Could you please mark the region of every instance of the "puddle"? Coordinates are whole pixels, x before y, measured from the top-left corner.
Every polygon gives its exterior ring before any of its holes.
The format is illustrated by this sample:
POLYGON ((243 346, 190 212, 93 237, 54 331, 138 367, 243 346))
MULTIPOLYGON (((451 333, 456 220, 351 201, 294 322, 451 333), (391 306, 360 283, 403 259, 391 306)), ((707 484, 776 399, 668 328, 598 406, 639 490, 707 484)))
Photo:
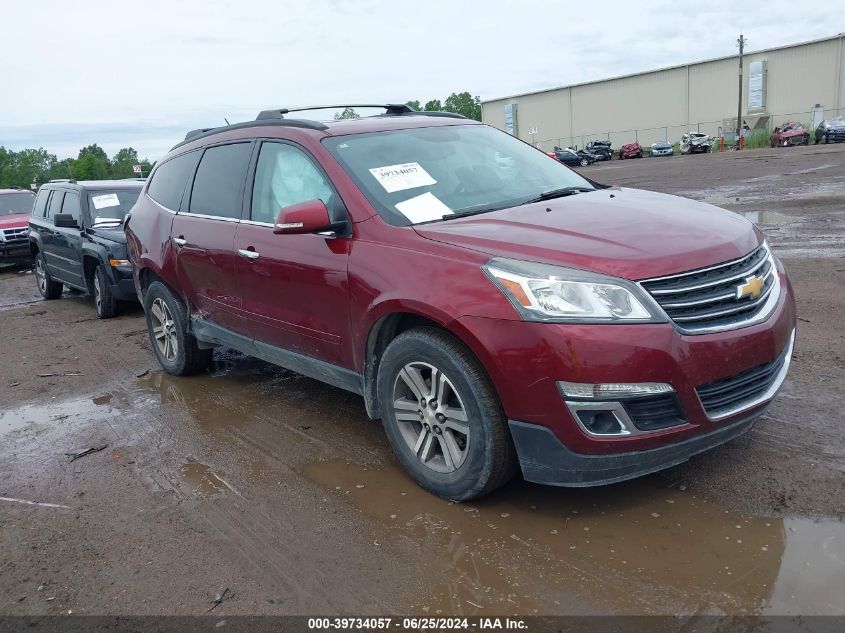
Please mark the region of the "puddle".
POLYGON ((196 462, 186 462, 179 470, 180 475, 187 486, 195 493, 203 497, 209 497, 222 493, 229 486, 210 469, 207 465, 196 462))
POLYGON ((428 613, 494 614, 659 613, 690 614, 842 614, 841 588, 845 585, 845 524, 834 521, 813 522, 801 519, 777 519, 738 515, 679 490, 660 485, 654 478, 601 488, 581 490, 546 488, 518 482, 478 502, 458 505, 432 496, 419 489, 396 465, 376 470, 341 460, 307 464, 303 476, 347 499, 361 510, 384 524, 388 538, 412 539, 422 551, 433 593, 415 609, 428 613))
POLYGON ((745 218, 758 225, 782 225, 796 222, 803 219, 776 212, 763 210, 765 211, 747 211, 741 213, 745 218))
POLYGON ((37 428, 44 427, 53 428, 60 425, 65 426, 89 421, 93 418, 105 417, 112 410, 108 407, 101 406, 108 404, 109 400, 98 402, 99 398, 86 397, 78 399, 53 403, 25 405, 21 407, 0 412, 0 435, 30 426, 37 428))

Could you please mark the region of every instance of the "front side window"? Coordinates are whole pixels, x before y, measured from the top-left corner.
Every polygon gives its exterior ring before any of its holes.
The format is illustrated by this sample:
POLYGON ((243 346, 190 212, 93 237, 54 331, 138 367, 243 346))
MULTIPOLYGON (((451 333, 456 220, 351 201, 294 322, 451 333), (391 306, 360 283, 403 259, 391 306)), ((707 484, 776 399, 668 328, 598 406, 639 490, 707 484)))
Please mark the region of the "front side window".
POLYGON ((30 192, 22 192, 20 193, 9 193, 0 195, 0 216, 5 215, 29 213, 32 211, 35 195, 30 192))
POLYGON ((332 206, 333 190, 322 173, 302 150, 288 144, 268 142, 262 145, 257 165, 252 198, 251 219, 255 221, 274 223, 281 208, 310 200, 321 199, 330 210, 332 206))
POLYGON ((252 150, 252 143, 239 143, 210 147, 204 152, 195 176, 191 195, 189 211, 194 213, 231 218, 240 218, 242 210, 244 186, 252 150))
POLYGON ((81 211, 80 204, 80 199, 78 194, 71 192, 65 194, 64 201, 62 205, 62 214, 69 214, 76 220, 78 225, 80 222, 81 211))
POLYGON ((484 125, 457 125, 437 127, 417 128, 327 138, 322 142, 355 181, 380 215, 389 223, 400 226, 438 220, 454 215, 485 212, 526 203, 545 193, 570 187, 588 190, 594 189, 589 182, 556 160, 508 134, 484 125))
POLYGON ((173 211, 178 211, 189 179, 193 174, 201 153, 197 150, 176 157, 160 165, 155 169, 148 187, 147 192, 150 197, 164 207, 173 211))
POLYGON ((50 190, 41 188, 38 193, 36 200, 33 206, 32 213, 33 217, 44 217, 46 210, 50 192, 50 190))

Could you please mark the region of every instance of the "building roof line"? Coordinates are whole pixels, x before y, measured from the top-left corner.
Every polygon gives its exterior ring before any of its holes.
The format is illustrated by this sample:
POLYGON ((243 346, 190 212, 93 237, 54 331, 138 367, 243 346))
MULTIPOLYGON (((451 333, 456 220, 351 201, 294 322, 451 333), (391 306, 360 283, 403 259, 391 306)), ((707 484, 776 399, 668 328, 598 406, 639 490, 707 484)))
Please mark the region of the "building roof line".
MULTIPOLYGON (((738 54, 705 59, 647 70, 566 85, 525 92, 482 100, 481 105, 489 103, 536 95, 551 92, 575 88, 588 85, 631 78, 644 75, 720 61, 736 59, 738 54)), ((834 35, 817 39, 752 51, 748 51, 743 54, 747 56, 815 44, 845 38, 845 33, 839 33, 834 35)))

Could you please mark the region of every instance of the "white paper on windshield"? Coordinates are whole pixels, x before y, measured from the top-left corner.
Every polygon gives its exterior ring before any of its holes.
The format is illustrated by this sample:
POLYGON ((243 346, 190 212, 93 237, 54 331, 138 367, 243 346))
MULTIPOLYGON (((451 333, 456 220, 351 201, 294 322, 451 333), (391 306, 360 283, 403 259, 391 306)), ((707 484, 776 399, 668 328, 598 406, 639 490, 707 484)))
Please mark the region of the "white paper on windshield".
POLYGON ((96 209, 101 209, 111 207, 120 206, 120 201, 115 193, 108 194, 105 194, 94 196, 91 199, 96 209))
POLYGON ((417 223, 440 219, 445 215, 453 214, 452 210, 430 192, 427 192, 418 196, 409 199, 395 205, 398 210, 413 223, 417 223))
POLYGON ((436 184, 437 181, 426 172, 422 166, 415 162, 373 168, 369 170, 388 193, 424 186, 436 184))

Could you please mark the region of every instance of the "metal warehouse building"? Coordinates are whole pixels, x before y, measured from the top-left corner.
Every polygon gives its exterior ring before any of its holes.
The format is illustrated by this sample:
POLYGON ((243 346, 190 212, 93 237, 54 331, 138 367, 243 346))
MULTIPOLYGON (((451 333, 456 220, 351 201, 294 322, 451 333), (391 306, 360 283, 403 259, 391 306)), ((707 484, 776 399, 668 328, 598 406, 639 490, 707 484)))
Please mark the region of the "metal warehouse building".
MULTIPOLYGON (((583 147, 590 140, 609 139, 615 147, 635 140, 646 146, 657 141, 677 142, 685 131, 700 131, 716 136, 723 128, 728 134, 736 127, 738 56, 734 55, 619 77, 490 100, 482 102, 482 120, 549 151, 554 145, 583 147)), ((796 120, 809 126, 845 112, 845 33, 833 37, 745 54, 743 68, 743 120, 753 129, 770 129, 788 120, 796 120)))

